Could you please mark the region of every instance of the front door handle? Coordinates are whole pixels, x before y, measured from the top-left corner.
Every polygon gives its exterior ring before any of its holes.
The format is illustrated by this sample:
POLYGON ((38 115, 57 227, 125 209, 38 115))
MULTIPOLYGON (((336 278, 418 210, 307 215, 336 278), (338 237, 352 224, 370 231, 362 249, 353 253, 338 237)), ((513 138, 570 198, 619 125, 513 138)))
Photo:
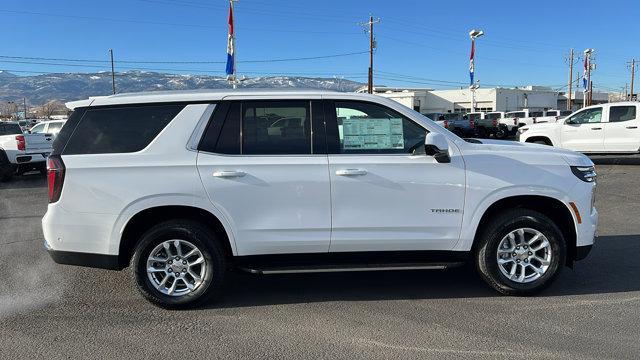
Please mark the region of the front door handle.
POLYGON ((341 176, 359 176, 366 175, 367 171, 363 169, 342 169, 336 171, 336 175, 341 176))
POLYGON ((600 127, 596 127, 598 128, 590 128, 593 130, 602 130, 602 128, 600 127))
POLYGON ((246 173, 242 171, 217 171, 213 173, 213 177, 226 178, 242 177, 246 175, 246 173))
POLYGON ((635 126, 628 126, 625 128, 630 129, 636 129, 639 127, 635 126))

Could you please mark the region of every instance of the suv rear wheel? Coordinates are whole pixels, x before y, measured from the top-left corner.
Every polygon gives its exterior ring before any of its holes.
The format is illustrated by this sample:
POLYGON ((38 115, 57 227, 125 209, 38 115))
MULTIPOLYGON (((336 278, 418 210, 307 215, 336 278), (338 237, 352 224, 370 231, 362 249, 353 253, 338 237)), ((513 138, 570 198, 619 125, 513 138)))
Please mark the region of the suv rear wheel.
POLYGON ((514 209, 503 212, 494 218, 485 228, 479 240, 482 241, 476 252, 476 266, 483 279, 496 290, 504 294, 513 295, 530 295, 538 292, 550 285, 560 272, 565 261, 566 255, 566 244, 561 232, 555 223, 548 217, 535 211, 526 209, 514 209))
POLYGON ((142 237, 135 251, 133 259, 133 274, 138 288, 144 297, 156 305, 165 308, 185 308, 195 306, 207 301, 217 294, 224 278, 226 267, 225 257, 214 232, 198 223, 186 220, 175 220, 158 224, 146 232, 142 237))

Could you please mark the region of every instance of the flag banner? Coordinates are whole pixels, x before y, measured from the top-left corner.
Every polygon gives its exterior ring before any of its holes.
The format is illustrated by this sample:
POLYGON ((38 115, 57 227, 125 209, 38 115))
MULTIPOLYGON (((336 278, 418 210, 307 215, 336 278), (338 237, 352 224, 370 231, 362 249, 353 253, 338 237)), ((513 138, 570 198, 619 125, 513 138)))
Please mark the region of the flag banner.
POLYGON ((469 67, 470 77, 470 86, 473 86, 474 82, 474 61, 475 45, 475 41, 472 40, 471 46, 470 63, 469 67))
POLYGON ((588 64, 588 59, 585 55, 584 63, 583 82, 583 87, 585 92, 587 91, 588 87, 588 77, 587 72, 588 74, 588 70, 589 62, 588 64))
POLYGON ((233 9, 231 4, 229 10, 228 23, 229 31, 228 35, 227 52, 226 75, 234 75, 235 71, 234 42, 234 34, 233 13, 233 9))

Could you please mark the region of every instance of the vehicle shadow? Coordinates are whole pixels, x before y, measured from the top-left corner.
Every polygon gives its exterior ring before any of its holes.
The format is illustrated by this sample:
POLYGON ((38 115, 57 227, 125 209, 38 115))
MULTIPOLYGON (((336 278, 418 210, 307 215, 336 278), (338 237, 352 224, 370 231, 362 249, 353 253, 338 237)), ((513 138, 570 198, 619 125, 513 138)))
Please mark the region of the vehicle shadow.
POLYGON ((0 189, 22 189, 43 188, 47 186, 47 180, 46 175, 43 175, 38 172, 31 172, 21 175, 17 175, 13 176, 10 180, 4 182, 0 182, 0 189))
POLYGON ((633 155, 621 156, 606 156, 589 156, 595 165, 640 165, 640 156, 633 155))
MULTIPOLYGON (((494 297, 501 296, 486 285, 470 266, 443 271, 390 271, 351 273, 268 275, 260 276, 234 272, 229 277, 222 295, 219 299, 203 308, 227 308, 337 301, 366 301, 494 297)), ((574 269, 564 268, 563 272, 553 285, 538 296, 545 297, 613 293, 640 291, 640 264, 637 260, 640 256, 640 235, 600 236, 596 244, 588 258, 575 264, 574 269)))

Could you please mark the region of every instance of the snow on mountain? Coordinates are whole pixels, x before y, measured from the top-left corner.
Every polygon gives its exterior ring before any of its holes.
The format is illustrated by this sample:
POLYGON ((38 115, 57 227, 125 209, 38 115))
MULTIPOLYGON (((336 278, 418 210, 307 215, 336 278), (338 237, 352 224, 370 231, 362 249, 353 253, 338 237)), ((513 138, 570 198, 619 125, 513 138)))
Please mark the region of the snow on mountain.
MULTIPOLYGON (((107 72, 83 73, 69 73, 47 74, 32 76, 19 76, 6 71, 0 71, 0 101, 14 101, 26 97, 29 104, 34 105, 40 105, 49 100, 69 101, 87 98, 91 96, 110 95, 112 90, 111 74, 107 72)), ((213 89, 226 88, 230 87, 225 78, 221 77, 204 75, 184 75, 137 71, 116 72, 116 88, 118 92, 135 92, 160 90, 213 89)), ((348 80, 332 78, 314 78, 287 76, 275 76, 271 77, 256 77, 243 80, 239 86, 241 88, 292 88, 321 89, 343 91, 353 91, 364 84, 348 80)))

